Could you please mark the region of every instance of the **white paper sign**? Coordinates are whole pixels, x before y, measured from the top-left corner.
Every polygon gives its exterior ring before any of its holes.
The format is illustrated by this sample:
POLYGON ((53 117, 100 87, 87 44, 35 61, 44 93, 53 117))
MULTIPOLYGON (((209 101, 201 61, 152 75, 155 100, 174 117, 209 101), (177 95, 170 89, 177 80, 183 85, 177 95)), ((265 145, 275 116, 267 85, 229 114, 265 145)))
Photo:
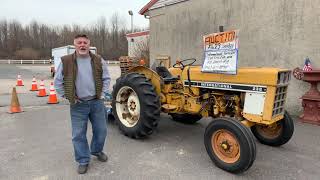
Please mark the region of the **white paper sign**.
POLYGON ((204 39, 204 60, 202 68, 202 72, 209 72, 229 74, 236 74, 237 72, 238 49, 238 31, 230 31, 226 32, 216 33, 204 36, 203 41, 204 39))

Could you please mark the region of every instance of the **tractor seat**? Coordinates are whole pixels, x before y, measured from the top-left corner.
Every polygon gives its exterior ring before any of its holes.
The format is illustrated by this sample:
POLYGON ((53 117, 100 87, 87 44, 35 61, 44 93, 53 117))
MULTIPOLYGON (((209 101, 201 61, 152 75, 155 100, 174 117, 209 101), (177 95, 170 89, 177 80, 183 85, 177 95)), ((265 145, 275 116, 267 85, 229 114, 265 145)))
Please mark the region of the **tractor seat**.
POLYGON ((156 71, 159 75, 160 76, 163 78, 165 84, 166 83, 175 82, 180 79, 177 77, 172 76, 172 75, 168 70, 167 68, 163 66, 158 66, 160 67, 156 67, 156 71))

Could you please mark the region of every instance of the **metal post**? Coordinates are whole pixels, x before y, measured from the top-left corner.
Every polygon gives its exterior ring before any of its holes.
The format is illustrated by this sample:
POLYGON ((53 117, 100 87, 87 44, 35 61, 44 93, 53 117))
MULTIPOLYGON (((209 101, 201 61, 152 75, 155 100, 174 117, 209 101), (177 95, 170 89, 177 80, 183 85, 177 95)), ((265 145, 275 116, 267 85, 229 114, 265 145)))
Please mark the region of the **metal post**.
POLYGON ((130 10, 128 12, 131 17, 131 33, 133 33, 133 12, 134 11, 130 10))
POLYGON ((133 15, 131 15, 131 31, 133 34, 133 15))

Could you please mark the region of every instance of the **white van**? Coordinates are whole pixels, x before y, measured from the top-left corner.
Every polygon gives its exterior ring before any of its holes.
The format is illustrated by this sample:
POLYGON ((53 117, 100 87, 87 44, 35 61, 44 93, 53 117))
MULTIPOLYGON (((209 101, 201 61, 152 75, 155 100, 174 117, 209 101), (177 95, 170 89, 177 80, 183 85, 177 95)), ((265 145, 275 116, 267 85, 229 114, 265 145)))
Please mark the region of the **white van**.
MULTIPOLYGON (((52 56, 53 64, 52 64, 50 69, 51 73, 51 76, 54 77, 54 75, 58 67, 61 62, 61 57, 66 55, 71 54, 75 52, 75 47, 72 45, 67 45, 69 46, 65 46, 52 49, 52 56)), ((97 48, 95 47, 90 47, 90 51, 95 54, 97 53, 97 48)))

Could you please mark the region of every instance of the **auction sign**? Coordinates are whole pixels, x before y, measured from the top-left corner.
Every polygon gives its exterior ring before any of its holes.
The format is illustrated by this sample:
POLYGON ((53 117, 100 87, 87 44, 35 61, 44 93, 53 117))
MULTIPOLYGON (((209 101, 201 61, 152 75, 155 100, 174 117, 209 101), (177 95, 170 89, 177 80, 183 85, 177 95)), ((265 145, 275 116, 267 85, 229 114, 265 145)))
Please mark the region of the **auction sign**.
POLYGON ((228 74, 237 74, 238 48, 238 38, 239 30, 234 30, 230 31, 210 34, 203 37, 204 51, 204 61, 202 67, 202 72, 208 72, 228 74))

